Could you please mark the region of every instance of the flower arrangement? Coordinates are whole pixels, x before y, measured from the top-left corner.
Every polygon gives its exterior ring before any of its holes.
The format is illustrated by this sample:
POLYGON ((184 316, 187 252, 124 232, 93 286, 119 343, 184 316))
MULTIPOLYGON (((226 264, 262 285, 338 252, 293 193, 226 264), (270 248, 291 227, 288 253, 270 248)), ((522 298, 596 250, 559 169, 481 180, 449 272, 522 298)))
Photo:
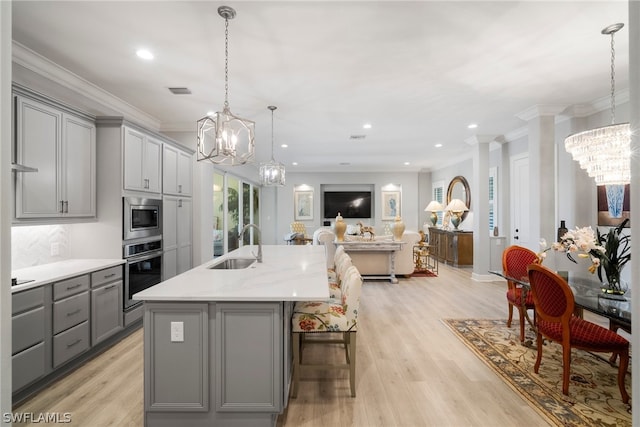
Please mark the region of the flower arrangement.
POLYGON ((560 242, 555 242, 548 248, 543 238, 540 243, 543 249, 539 254, 540 258, 545 258, 546 252, 550 249, 560 252, 566 252, 568 259, 577 264, 574 254, 581 258, 591 258, 591 264, 588 271, 593 274, 597 269, 599 281, 607 284, 606 291, 613 293, 623 293, 627 290, 620 281, 620 276, 622 269, 631 258, 630 236, 621 234, 622 230, 630 220, 626 218, 619 226, 610 229, 606 234, 601 234, 599 230, 595 232, 590 226, 586 227, 571 229, 561 237, 560 242), (604 278, 602 273, 604 269, 604 278))

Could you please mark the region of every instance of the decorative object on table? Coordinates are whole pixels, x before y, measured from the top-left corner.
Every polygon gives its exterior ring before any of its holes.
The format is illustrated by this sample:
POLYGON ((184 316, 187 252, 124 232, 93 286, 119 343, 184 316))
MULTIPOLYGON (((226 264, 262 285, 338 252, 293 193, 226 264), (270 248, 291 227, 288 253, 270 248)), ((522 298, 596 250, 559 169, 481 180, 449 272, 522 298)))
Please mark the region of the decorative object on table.
POLYGON ((336 241, 341 242, 345 241, 344 240, 344 236, 347 226, 348 225, 344 222, 343 218, 339 212, 336 218, 334 228, 336 236, 336 241))
POLYGON ((462 213, 469 210, 463 201, 459 199, 454 199, 445 207, 445 211, 451 212, 451 222, 454 226, 454 230, 458 230, 458 227, 462 220, 462 213))
MULTIPOLYGON (((562 347, 558 345, 545 345, 544 368, 536 375, 533 369, 536 359, 536 349, 521 345, 517 336, 517 332, 507 327, 503 319, 443 319, 444 324, 481 360, 533 408, 549 421, 549 425, 558 426, 591 426, 595 427, 620 426, 632 426, 632 416, 630 406, 617 397, 619 392, 615 379, 616 369, 593 354, 579 350, 572 350, 571 397, 560 394, 562 379, 558 372, 562 371, 562 347)), ((526 341, 535 341, 535 331, 526 329, 526 341)), ((631 390, 631 373, 625 377, 631 390)))
POLYGON ((296 221, 303 220, 313 220, 313 191, 305 190, 294 190, 294 218, 296 221))
MULTIPOLYGON (((630 218, 630 184, 625 184, 624 186, 616 185, 597 186, 597 215, 598 217, 597 226, 617 226, 621 223, 623 219, 630 218)), ((628 222, 626 227, 630 227, 628 222)))
POLYGON ((423 232, 425 231, 419 230, 418 232, 420 236, 420 241, 417 243, 421 246, 426 244, 427 243, 426 241, 427 235, 423 232))
POLYGON ((364 226, 364 224, 360 221, 356 223, 359 225, 359 234, 362 238, 367 233, 369 233, 369 240, 373 241, 375 238, 375 231, 373 227, 371 226, 364 226))
POLYGON ((241 165, 254 160, 255 148, 254 136, 255 132, 255 122, 241 118, 233 114, 230 110, 228 98, 228 59, 229 45, 228 28, 229 20, 235 18, 236 12, 233 8, 226 6, 219 6, 218 13, 225 21, 225 98, 223 111, 209 115, 197 121, 197 161, 208 160, 215 164, 241 165))
POLYGON ((274 160, 274 133, 273 129, 274 117, 274 111, 278 108, 275 106, 269 106, 267 107, 271 112, 271 160, 266 163, 262 163, 259 170, 260 181, 263 186, 285 186, 285 166, 281 163, 274 160))
POLYGON ((425 209, 426 212, 430 212, 431 213, 430 218, 431 224, 435 227, 438 221, 438 217, 437 212, 440 212, 444 210, 444 208, 441 203, 435 200, 432 200, 427 206, 425 209))
MULTIPOLYGON (((630 234, 621 234, 629 219, 625 219, 619 226, 610 229, 606 234, 601 234, 598 229, 595 233, 591 226, 573 229, 565 233, 561 240, 552 244, 551 249, 561 252, 566 252, 567 258, 573 262, 578 263, 572 255, 577 254, 578 257, 591 259, 591 264, 588 271, 593 274, 597 270, 599 279, 603 284, 603 293, 622 295, 628 290, 628 285, 620 280, 621 270, 631 258, 630 234)), ((550 248, 545 248, 542 253, 543 257, 550 248)), ((541 245, 547 246, 542 239, 541 245)))
POLYGON ((585 131, 568 136, 565 140, 565 149, 572 155, 573 159, 579 162, 581 168, 585 169, 590 177, 594 178, 598 185, 625 184, 630 182, 631 131, 629 123, 615 124, 615 70, 614 63, 615 57, 614 34, 622 28, 625 24, 617 23, 604 28, 600 33, 611 36, 611 125, 585 131))
POLYGON ((405 230, 405 225, 400 216, 396 216, 395 220, 394 221, 392 231, 394 240, 398 241, 402 239, 402 236, 405 230))
POLYGON ((565 220, 561 220, 561 222, 560 226, 557 231, 557 240, 555 241, 561 241, 561 240, 564 235, 568 230, 565 223, 565 220))
POLYGON ((396 217, 401 215, 401 191, 382 191, 382 220, 394 220, 396 217))

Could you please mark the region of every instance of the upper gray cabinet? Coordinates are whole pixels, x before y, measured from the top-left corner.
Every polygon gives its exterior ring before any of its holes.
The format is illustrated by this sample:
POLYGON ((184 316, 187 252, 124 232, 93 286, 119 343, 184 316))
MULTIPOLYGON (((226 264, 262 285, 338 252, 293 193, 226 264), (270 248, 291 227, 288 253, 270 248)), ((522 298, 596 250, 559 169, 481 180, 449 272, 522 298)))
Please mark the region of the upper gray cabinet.
POLYGON ((191 196, 192 192, 191 188, 192 176, 192 154, 186 152, 170 145, 164 143, 163 154, 163 193, 166 194, 184 196, 191 196))
POLYGON ((157 193, 161 193, 162 189, 161 172, 162 174, 162 142, 150 136, 135 129, 125 126, 124 128, 124 189, 127 190, 157 193))
POLYGON ((53 103, 49 103, 42 99, 36 100, 20 94, 14 97, 15 130, 15 160, 17 164, 38 170, 29 172, 15 170, 15 217, 19 220, 34 220, 58 219, 68 217, 96 217, 96 132, 95 123, 79 114, 75 115, 53 103))

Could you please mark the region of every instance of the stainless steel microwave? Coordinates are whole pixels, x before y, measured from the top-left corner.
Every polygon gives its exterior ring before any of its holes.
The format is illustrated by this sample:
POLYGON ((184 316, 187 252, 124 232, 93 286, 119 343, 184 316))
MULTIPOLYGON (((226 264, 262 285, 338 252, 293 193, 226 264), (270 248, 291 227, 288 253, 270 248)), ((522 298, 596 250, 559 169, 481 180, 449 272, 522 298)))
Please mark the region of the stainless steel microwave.
POLYGON ((123 240, 128 240, 147 237, 162 236, 162 200, 133 197, 123 197, 123 240))

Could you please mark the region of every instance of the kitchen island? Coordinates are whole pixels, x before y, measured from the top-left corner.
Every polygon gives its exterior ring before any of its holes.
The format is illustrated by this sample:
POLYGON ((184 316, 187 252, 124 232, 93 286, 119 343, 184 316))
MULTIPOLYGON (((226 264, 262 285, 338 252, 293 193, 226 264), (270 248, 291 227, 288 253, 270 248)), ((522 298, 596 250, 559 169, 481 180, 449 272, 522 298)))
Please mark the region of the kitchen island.
POLYGON ((290 320, 294 301, 326 300, 329 296, 324 247, 318 246, 267 245, 263 247, 263 263, 254 262, 246 268, 216 269, 210 266, 218 266, 229 259, 251 259, 258 246, 245 246, 134 295, 134 299, 144 301, 144 362, 145 426, 203 426, 273 426, 287 403, 291 371, 290 320))

